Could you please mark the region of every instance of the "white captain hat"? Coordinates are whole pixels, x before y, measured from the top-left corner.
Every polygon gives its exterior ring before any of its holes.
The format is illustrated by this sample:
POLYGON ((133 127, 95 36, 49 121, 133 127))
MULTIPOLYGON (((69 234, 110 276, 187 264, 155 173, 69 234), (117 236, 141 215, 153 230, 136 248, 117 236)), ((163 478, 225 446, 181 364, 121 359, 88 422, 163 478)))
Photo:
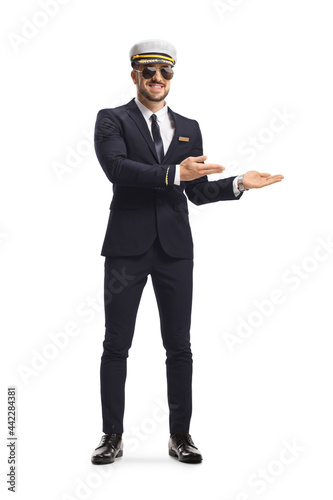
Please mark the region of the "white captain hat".
POLYGON ((137 64, 162 63, 170 64, 172 66, 176 65, 177 55, 176 50, 174 46, 170 43, 166 41, 158 39, 151 39, 147 40, 144 40, 133 45, 129 53, 131 64, 137 64))

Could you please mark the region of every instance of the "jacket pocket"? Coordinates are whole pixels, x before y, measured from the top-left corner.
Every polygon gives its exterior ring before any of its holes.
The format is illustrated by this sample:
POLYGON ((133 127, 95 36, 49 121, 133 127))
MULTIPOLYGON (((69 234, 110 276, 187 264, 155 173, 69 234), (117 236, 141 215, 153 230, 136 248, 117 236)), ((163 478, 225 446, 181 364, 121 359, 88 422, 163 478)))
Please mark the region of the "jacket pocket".
POLYGON ((117 202, 115 203, 111 202, 110 209, 111 210, 137 210, 143 208, 138 203, 122 202, 117 202))
POLYGON ((189 212, 188 207, 186 202, 182 202, 178 203, 174 203, 173 205, 173 209, 178 212, 186 213, 188 214, 189 212))

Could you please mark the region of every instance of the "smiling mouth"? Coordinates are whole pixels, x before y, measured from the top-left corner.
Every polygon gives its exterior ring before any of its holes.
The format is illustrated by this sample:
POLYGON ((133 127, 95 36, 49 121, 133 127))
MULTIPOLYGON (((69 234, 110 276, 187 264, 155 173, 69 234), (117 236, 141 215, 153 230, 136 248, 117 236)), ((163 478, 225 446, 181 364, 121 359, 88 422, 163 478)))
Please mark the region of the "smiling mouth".
POLYGON ((151 83, 147 85, 149 86, 149 87, 154 90, 161 90, 165 87, 164 86, 163 84, 159 84, 151 83))

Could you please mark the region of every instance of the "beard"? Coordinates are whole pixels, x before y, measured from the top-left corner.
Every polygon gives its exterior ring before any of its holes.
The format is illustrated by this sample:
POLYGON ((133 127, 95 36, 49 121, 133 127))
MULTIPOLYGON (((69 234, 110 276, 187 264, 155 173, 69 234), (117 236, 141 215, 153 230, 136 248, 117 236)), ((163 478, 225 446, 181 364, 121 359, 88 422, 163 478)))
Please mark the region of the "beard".
POLYGON ((148 93, 146 89, 138 84, 137 86, 138 90, 143 97, 150 101, 157 102, 163 101, 167 96, 169 92, 170 91, 164 90, 164 91, 163 95, 158 96, 154 96, 148 93))

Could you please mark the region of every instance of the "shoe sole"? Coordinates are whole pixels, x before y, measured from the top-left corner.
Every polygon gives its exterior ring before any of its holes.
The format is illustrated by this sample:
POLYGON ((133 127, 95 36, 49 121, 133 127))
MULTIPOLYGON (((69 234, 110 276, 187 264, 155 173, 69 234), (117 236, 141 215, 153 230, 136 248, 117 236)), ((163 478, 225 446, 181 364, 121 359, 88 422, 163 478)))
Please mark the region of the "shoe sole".
POLYGON ((100 465, 113 463, 115 461, 115 458, 118 458, 122 457, 123 455, 123 450, 119 450, 119 451, 117 454, 114 459, 112 459, 98 458, 98 457, 91 459, 91 462, 94 464, 100 465))
POLYGON ((191 457, 187 459, 181 459, 175 451, 171 449, 169 449, 169 455, 172 457, 177 458, 179 462, 186 463, 200 463, 202 462, 202 458, 191 457))

